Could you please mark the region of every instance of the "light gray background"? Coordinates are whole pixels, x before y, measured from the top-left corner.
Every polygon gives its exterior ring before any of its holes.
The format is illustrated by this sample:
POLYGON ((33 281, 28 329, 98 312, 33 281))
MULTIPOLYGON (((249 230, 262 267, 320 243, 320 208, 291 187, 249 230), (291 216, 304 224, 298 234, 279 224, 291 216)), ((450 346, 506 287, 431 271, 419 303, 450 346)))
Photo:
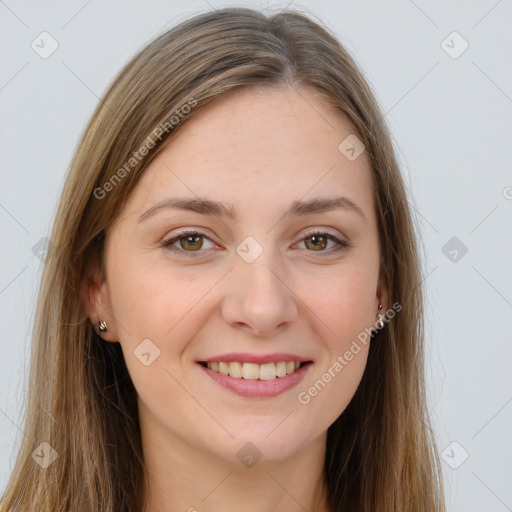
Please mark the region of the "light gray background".
MULTIPOLYGON (((512 137, 512 2, 508 0, 429 2, 423 0, 351 1, 302 1, 299 5, 327 23, 362 67, 383 108, 392 131, 423 238, 429 392, 434 424, 443 461, 448 509, 454 512, 500 512, 512 509, 512 334, 512 257, 512 174, 510 152, 512 137), (441 45, 456 30, 470 47, 454 59, 441 45), (457 258, 451 246, 442 249, 453 236, 458 238, 457 258), (461 255, 460 244, 467 246, 467 254, 461 255)), ((0 395, 0 493, 5 487, 21 432, 19 427, 23 388, 27 376, 31 330, 42 263, 31 249, 49 232, 63 180, 78 140, 102 93, 121 67, 141 46, 172 25, 197 12, 229 5, 268 7, 268 2, 170 1, 24 1, 0 0, 0 139, 1 161, 0 213, 1 236, 0 297, 1 322, 0 395), (30 46, 43 30, 49 32, 60 46, 49 58, 43 60, 30 46)), ((463 40, 451 36, 443 46, 454 55, 463 48, 463 40)))

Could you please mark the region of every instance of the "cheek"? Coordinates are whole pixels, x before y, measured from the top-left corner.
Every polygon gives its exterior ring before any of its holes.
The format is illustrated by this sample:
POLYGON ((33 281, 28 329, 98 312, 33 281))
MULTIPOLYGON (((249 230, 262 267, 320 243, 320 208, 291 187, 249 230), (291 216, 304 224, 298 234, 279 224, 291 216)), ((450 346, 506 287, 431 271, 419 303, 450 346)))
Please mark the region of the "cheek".
POLYGON ((207 291, 208 282, 201 285, 192 278, 170 273, 168 269, 157 266, 146 267, 134 260, 132 265, 125 261, 125 267, 113 270, 111 274, 112 288, 115 292, 116 300, 113 309, 119 328, 120 343, 130 376, 141 400, 165 423, 167 413, 162 408, 162 404, 172 402, 174 407, 182 411, 199 414, 179 383, 183 380, 183 373, 181 355, 198 326, 197 318, 194 323, 194 311, 200 311, 198 302, 207 291))
POLYGON ((346 265, 343 269, 334 271, 323 278, 315 280, 315 286, 311 286, 311 280, 300 292, 300 297, 309 297, 304 301, 323 323, 329 335, 329 344, 333 349, 342 350, 354 338, 367 327, 373 326, 375 313, 374 309, 377 275, 373 269, 346 265))
POLYGON ((223 274, 212 272, 197 277, 197 270, 191 268, 178 270, 173 266, 158 264, 150 265, 134 258, 132 262, 125 260, 123 268, 118 267, 111 272, 111 288, 114 293, 113 312, 119 327, 120 342, 128 358, 144 339, 150 339, 161 351, 157 362, 179 372, 180 356, 201 325, 197 316, 204 317, 212 312, 204 310, 208 305, 207 296, 223 274))
POLYGON ((303 297, 308 297, 307 305, 318 320, 313 328, 320 336, 320 341, 326 350, 325 357, 321 357, 314 373, 298 390, 297 400, 305 414, 305 421, 314 418, 322 428, 328 428, 345 409, 353 397, 358 387, 366 366, 369 347, 369 328, 373 327, 374 304, 377 274, 374 269, 360 265, 348 265, 331 273, 327 277, 314 280, 318 285, 307 293, 305 287, 301 292, 303 297))
POLYGON ((338 351, 333 352, 332 356, 328 362, 320 366, 310 380, 298 389, 297 400, 305 422, 314 423, 316 431, 324 431, 341 415, 352 399, 359 385, 365 369, 369 346, 357 341, 348 343, 338 351))
POLYGON ((113 303, 114 314, 120 323, 125 323, 130 336, 147 336, 151 334, 159 338, 176 323, 185 314, 187 306, 194 298, 197 292, 197 285, 191 286, 193 279, 187 279, 177 272, 171 272, 160 264, 153 265, 143 258, 133 257, 112 269, 110 277, 111 286, 115 299, 113 303))

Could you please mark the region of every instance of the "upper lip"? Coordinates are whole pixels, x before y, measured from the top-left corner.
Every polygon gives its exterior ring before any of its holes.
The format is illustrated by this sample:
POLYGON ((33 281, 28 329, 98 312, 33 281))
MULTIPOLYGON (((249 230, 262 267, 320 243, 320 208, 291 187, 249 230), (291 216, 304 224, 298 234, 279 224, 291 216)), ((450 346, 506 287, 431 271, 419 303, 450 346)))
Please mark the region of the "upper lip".
POLYGON ((223 354, 198 361, 203 363, 214 362, 243 362, 261 364, 281 362, 283 361, 287 362, 292 361, 307 362, 312 360, 295 354, 287 353, 276 353, 263 355, 261 354, 239 353, 229 353, 227 354, 223 354))

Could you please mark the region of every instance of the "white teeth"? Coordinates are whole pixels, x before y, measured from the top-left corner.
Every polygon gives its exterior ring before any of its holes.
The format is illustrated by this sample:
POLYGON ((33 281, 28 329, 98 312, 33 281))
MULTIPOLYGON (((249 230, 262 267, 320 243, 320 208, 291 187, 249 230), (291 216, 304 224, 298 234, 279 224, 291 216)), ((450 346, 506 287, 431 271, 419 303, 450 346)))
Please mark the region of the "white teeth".
POLYGON ((222 362, 220 362, 219 365, 219 372, 224 375, 228 375, 229 373, 229 367, 230 363, 222 362))
POLYGON ((234 378, 242 378, 242 364, 239 362, 231 362, 229 365, 229 375, 234 378))
POLYGON ((278 377, 282 377, 286 376, 287 373, 286 368, 286 362, 279 362, 275 364, 276 368, 276 376, 278 377))
POLYGON ((259 379, 262 380, 271 380, 276 378, 276 368, 274 363, 270 363, 260 365, 259 375, 259 379))
POLYGON ((249 379, 254 380, 259 378, 259 365, 254 363, 243 363, 242 368, 242 377, 245 379, 249 379))
POLYGON ((299 368, 301 363, 296 361, 283 361, 274 363, 273 362, 260 365, 253 363, 229 362, 208 362, 207 367, 215 372, 230 376, 234 378, 241 378, 249 380, 272 380, 278 377, 284 377, 288 374, 292 373, 299 368))

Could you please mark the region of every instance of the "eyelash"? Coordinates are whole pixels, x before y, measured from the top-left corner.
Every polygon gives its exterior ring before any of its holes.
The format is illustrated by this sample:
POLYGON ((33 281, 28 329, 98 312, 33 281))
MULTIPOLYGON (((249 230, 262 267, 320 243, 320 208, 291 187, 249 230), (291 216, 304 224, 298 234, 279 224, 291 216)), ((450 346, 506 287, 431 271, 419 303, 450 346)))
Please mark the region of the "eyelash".
MULTIPOLYGON (((197 257, 199 253, 204 252, 203 250, 193 251, 188 251, 184 249, 179 249, 173 246, 173 244, 181 239, 189 237, 201 237, 211 241, 204 233, 196 230, 184 230, 184 231, 169 239, 162 242, 162 246, 176 253, 186 254, 186 257, 197 257)), ((338 245, 330 250, 321 250, 319 255, 314 255, 314 257, 322 257, 345 250, 351 247, 351 244, 345 241, 340 240, 336 237, 328 233, 317 230, 316 231, 308 232, 301 240, 301 242, 314 236, 321 236, 333 241, 338 245)), ((308 252, 314 253, 318 251, 308 250, 308 252)))

